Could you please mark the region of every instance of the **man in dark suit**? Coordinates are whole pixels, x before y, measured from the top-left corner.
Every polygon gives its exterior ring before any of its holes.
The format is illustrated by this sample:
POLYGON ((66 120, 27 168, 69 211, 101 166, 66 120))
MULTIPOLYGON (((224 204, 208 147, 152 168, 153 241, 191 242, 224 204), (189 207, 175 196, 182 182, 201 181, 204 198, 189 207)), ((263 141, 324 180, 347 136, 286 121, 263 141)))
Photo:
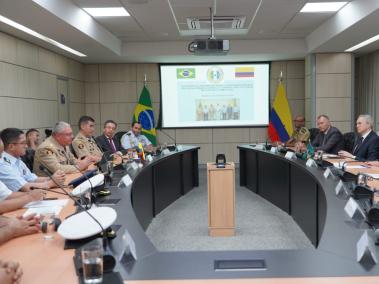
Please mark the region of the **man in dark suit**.
POLYGON ((358 136, 356 140, 353 148, 353 152, 351 153, 345 151, 341 151, 338 153, 340 156, 362 161, 374 161, 379 159, 379 138, 376 134, 372 129, 373 125, 372 119, 370 115, 360 115, 356 121, 356 125, 358 136))
POLYGON ((121 142, 116 139, 114 139, 114 135, 116 131, 117 127, 117 123, 112 120, 107 120, 104 124, 103 135, 96 137, 96 142, 103 152, 107 152, 114 153, 121 150, 122 148, 120 143, 121 142))
POLYGON ((320 131, 311 142, 312 146, 314 147, 316 151, 323 151, 327 153, 337 154, 343 147, 343 137, 341 132, 335 127, 331 125, 329 117, 326 115, 319 115, 317 118, 317 126, 320 131))

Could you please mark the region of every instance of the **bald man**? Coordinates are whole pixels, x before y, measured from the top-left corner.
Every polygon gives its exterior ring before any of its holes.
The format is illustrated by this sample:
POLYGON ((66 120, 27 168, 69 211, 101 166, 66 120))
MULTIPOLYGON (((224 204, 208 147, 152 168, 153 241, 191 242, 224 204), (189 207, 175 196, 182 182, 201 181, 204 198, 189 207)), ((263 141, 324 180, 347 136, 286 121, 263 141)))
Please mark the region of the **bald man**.
POLYGON ((311 143, 316 151, 323 151, 327 153, 336 154, 343 149, 343 137, 341 132, 337 128, 332 126, 330 120, 328 116, 323 114, 317 117, 317 126, 320 131, 316 136, 311 143))

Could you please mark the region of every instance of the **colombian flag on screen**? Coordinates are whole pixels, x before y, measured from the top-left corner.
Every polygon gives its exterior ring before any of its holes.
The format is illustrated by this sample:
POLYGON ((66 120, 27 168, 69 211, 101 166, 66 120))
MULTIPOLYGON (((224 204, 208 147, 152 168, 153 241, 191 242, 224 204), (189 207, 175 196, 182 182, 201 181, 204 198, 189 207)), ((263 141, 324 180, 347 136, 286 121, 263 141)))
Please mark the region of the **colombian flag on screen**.
POLYGON ((250 78, 254 77, 254 73, 255 69, 252 67, 238 67, 236 68, 235 69, 235 77, 238 78, 250 78))
POLYGON ((270 120, 268 130, 268 136, 272 142, 278 141, 285 142, 289 139, 293 131, 292 118, 291 110, 290 109, 286 95, 285 89, 282 81, 280 81, 277 90, 276 94, 270 114, 270 120))

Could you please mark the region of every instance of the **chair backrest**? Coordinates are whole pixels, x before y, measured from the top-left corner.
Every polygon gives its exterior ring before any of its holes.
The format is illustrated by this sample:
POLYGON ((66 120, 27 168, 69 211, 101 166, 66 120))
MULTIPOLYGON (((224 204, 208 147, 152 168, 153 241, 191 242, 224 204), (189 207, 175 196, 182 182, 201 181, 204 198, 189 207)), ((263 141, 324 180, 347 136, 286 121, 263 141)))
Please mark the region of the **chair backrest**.
POLYGON ((114 136, 114 140, 115 139, 120 142, 121 145, 121 140, 122 136, 127 132, 125 131, 121 131, 117 132, 114 136))
POLYGON ((348 132, 343 134, 344 147, 343 148, 344 150, 350 153, 352 153, 356 137, 356 136, 354 132, 348 132))
POLYGON ((34 158, 35 154, 35 150, 31 149, 27 149, 25 155, 21 157, 22 160, 31 171, 33 171, 34 158))
POLYGON ((71 152, 74 156, 74 157, 78 159, 78 157, 71 143, 69 146, 69 148, 71 152))
POLYGON ((317 128, 311 128, 309 129, 310 135, 310 139, 312 142, 317 135, 319 133, 319 129, 317 128))

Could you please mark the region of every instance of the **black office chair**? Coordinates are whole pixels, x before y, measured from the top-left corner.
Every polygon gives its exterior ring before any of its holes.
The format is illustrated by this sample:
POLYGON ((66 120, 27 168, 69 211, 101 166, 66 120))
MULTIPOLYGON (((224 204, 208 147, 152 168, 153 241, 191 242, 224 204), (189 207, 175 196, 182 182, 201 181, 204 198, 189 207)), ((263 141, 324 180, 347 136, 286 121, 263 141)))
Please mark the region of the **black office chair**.
POLYGON ((355 142, 356 136, 354 132, 346 132, 348 133, 344 133, 343 136, 344 145, 343 150, 348 151, 346 152, 352 153, 355 142))
POLYGON ((122 136, 127 132, 125 131, 121 131, 117 132, 114 136, 114 140, 115 139, 120 142, 121 145, 121 140, 122 136))
POLYGON ((312 142, 317 135, 319 133, 319 129, 317 128, 311 128, 309 129, 310 135, 310 139, 312 142))
POLYGON ((33 171, 34 158, 35 154, 35 150, 31 149, 27 149, 25 155, 21 157, 22 160, 31 171, 33 171))
POLYGON ((69 146, 69 149, 76 159, 78 159, 78 157, 71 143, 69 146))

